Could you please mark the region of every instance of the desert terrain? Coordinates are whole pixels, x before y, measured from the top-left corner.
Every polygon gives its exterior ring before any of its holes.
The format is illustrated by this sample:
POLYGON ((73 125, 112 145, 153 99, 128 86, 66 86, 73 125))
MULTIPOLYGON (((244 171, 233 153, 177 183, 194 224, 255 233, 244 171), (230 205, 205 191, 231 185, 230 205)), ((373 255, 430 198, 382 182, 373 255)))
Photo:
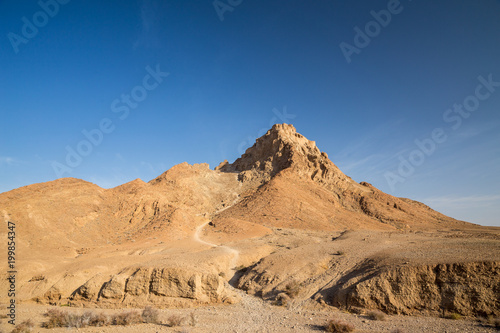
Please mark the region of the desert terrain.
MULTIPOLYGON (((129 309, 159 308, 158 323, 77 328, 81 332, 321 332, 329 320, 336 319, 353 325, 355 332, 438 332, 495 332, 495 319, 500 316, 500 229, 456 220, 433 210, 420 202, 388 195, 366 182, 358 183, 343 173, 314 143, 297 132, 292 125, 276 124, 239 158, 231 164, 225 161, 212 170, 207 164, 179 164, 147 183, 139 179, 107 190, 83 180, 68 178, 27 186, 0 194, 1 238, 7 240, 9 220, 16 224, 16 324, 31 318, 34 332, 64 332, 69 328, 41 328, 47 309, 59 309, 74 314, 90 310, 108 315, 129 309), (178 326, 169 324, 169 318, 174 315, 184 319, 178 326)), ((4 310, 8 304, 8 272, 1 270, 0 299, 4 310)), ((5 317, 0 327, 7 333, 13 329, 5 317)), ((7 254, 7 242, 1 242, 0 251, 7 254)))

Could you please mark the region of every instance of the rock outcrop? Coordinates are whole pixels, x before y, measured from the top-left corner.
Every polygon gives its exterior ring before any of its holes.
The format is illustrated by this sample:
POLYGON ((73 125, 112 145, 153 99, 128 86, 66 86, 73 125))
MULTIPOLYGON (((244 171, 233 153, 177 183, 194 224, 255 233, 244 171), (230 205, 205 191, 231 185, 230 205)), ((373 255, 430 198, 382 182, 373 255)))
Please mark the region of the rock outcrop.
POLYGON ((343 282, 338 288, 332 300, 332 304, 341 307, 349 307, 353 306, 371 309, 381 309, 388 313, 395 314, 412 314, 425 312, 436 315, 447 313, 456 313, 466 316, 496 316, 500 315, 499 297, 500 293, 500 262, 469 262, 467 263, 453 263, 415 266, 407 265, 373 272, 368 262, 363 269, 358 269, 359 275, 343 282))
POLYGON ((258 138, 253 146, 247 149, 245 153, 232 164, 225 163, 217 168, 221 171, 239 173, 238 177, 242 182, 252 181, 262 183, 268 182, 273 177, 283 170, 292 168, 296 175, 328 186, 333 190, 340 190, 351 187, 360 188, 358 184, 341 172, 339 168, 329 160, 327 154, 319 150, 314 141, 309 140, 297 132, 293 125, 283 124, 276 124, 263 136, 258 138))
POLYGON ((85 303, 91 303, 103 307, 120 307, 152 305, 161 307, 186 306, 215 303, 232 303, 238 299, 237 295, 227 289, 225 280, 217 274, 197 271, 192 269, 187 269, 172 267, 140 267, 134 269, 130 268, 110 277, 96 276, 89 280, 72 293, 70 299, 74 304, 85 303))

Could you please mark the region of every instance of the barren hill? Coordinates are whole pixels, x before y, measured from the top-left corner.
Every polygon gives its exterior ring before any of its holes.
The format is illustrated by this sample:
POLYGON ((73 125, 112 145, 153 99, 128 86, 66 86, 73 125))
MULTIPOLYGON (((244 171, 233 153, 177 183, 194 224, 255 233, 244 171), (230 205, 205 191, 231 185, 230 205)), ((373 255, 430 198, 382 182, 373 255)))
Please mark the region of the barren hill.
MULTIPOLYGON (((2 222, 15 221, 18 235, 19 300, 44 303, 112 307, 140 306, 150 304, 166 307, 213 303, 235 303, 239 298, 232 285, 275 303, 294 302, 302 306, 322 306, 378 308, 391 313, 429 312, 434 315, 444 310, 470 315, 499 314, 500 274, 500 242, 497 228, 487 228, 447 217, 418 202, 385 194, 368 183, 358 183, 347 176, 311 141, 299 134, 291 124, 275 125, 239 158, 232 165, 225 161, 212 171, 207 164, 179 164, 147 183, 138 179, 111 189, 104 189, 82 180, 67 178, 41 184, 35 184, 0 194, 2 222), (297 293, 287 293, 290 284, 297 286, 297 293)), ((4 224, 0 236, 5 238, 7 229, 4 224)))
POLYGON ((292 125, 275 125, 239 158, 232 164, 222 163, 217 169, 224 172, 238 172, 238 178, 242 184, 253 184, 254 191, 228 210, 218 216, 216 220, 237 216, 241 219, 272 226, 319 230, 368 229, 378 230, 411 229, 431 229, 449 227, 461 227, 470 225, 445 216, 418 202, 385 194, 366 182, 359 184, 343 173, 339 169, 328 157, 326 153, 320 151, 315 144, 298 133, 292 125))

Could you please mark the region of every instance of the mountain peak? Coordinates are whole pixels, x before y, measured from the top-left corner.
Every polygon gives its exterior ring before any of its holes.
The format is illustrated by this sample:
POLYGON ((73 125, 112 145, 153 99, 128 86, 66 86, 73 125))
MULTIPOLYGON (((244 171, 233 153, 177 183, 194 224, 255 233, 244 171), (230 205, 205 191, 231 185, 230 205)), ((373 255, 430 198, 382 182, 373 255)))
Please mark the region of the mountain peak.
POLYGON ((256 140, 255 144, 251 147, 247 149, 245 153, 232 164, 228 164, 225 160, 217 169, 224 172, 238 172, 240 181, 257 181, 262 183, 267 181, 285 169, 289 169, 300 176, 312 179, 314 181, 331 185, 338 185, 339 182, 345 182, 352 183, 353 181, 339 170, 335 164, 328 159, 328 155, 318 149, 315 142, 308 139, 296 131, 295 127, 290 124, 275 124, 266 134, 256 140))
POLYGON ((281 123, 283 124, 275 124, 267 131, 270 132, 276 132, 281 133, 285 135, 295 135, 293 134, 297 133, 296 128, 291 124, 281 123))

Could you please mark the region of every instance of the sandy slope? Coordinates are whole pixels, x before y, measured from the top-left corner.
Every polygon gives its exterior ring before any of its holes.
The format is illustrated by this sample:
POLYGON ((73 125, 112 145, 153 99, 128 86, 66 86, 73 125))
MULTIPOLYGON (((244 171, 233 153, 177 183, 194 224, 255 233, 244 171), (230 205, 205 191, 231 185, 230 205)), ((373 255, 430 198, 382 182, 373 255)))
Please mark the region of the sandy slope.
MULTIPOLYGON (((496 330, 482 322, 473 319, 453 320, 422 316, 411 317, 398 315, 388 316, 382 321, 375 321, 370 319, 364 314, 354 314, 340 310, 325 304, 321 305, 302 299, 291 299, 287 306, 274 306, 257 297, 235 290, 242 299, 237 304, 222 306, 208 306, 191 309, 161 310, 160 319, 161 324, 156 325, 150 324, 133 325, 128 327, 116 326, 78 329, 79 332, 219 332, 311 332, 322 331, 322 327, 331 319, 341 320, 354 326, 357 332, 388 332, 397 329, 407 332, 496 332, 496 330), (184 323, 179 327, 167 327, 168 318, 174 314, 186 318, 184 323), (192 314, 196 317, 196 322, 193 326, 189 320, 192 314)), ((47 319, 42 315, 49 307, 40 305, 24 304, 18 308, 18 322, 30 318, 35 322, 35 332, 46 332, 40 325, 47 319)), ((202 229, 208 225, 208 221, 197 227, 193 235, 194 240, 206 246, 217 247, 217 245, 202 239, 202 229)), ((350 241, 340 245, 345 251, 350 251, 349 246, 355 246, 359 241, 354 241, 349 236, 350 241)), ((295 237, 303 238, 301 234, 290 230, 282 231, 277 234, 291 234, 295 237)), ((123 310, 103 310, 99 309, 93 311, 102 312, 109 315, 123 310)), ((85 309, 63 308, 63 310, 76 313, 82 313, 85 309)), ((361 235, 365 239, 381 236, 368 232, 361 235)), ((284 241, 284 237, 277 237, 271 234, 272 242, 284 241)), ((52 332, 67 332, 68 328, 51 329, 52 332)), ((311 233, 309 237, 322 237, 321 233, 311 233)), ((395 235, 391 235, 392 243, 398 243, 395 235)), ((425 242, 425 237, 421 237, 414 240, 425 242)), ((280 264, 289 265, 289 261, 285 260, 280 264)), ((9 325, 4 324, 3 328, 10 329, 9 325)), ((440 251, 435 258, 444 254, 440 251)), ((327 289, 327 282, 321 290, 327 289)), ((271 268, 282 270, 280 266, 271 268)), ((293 260, 299 259, 295 256, 293 260)))

